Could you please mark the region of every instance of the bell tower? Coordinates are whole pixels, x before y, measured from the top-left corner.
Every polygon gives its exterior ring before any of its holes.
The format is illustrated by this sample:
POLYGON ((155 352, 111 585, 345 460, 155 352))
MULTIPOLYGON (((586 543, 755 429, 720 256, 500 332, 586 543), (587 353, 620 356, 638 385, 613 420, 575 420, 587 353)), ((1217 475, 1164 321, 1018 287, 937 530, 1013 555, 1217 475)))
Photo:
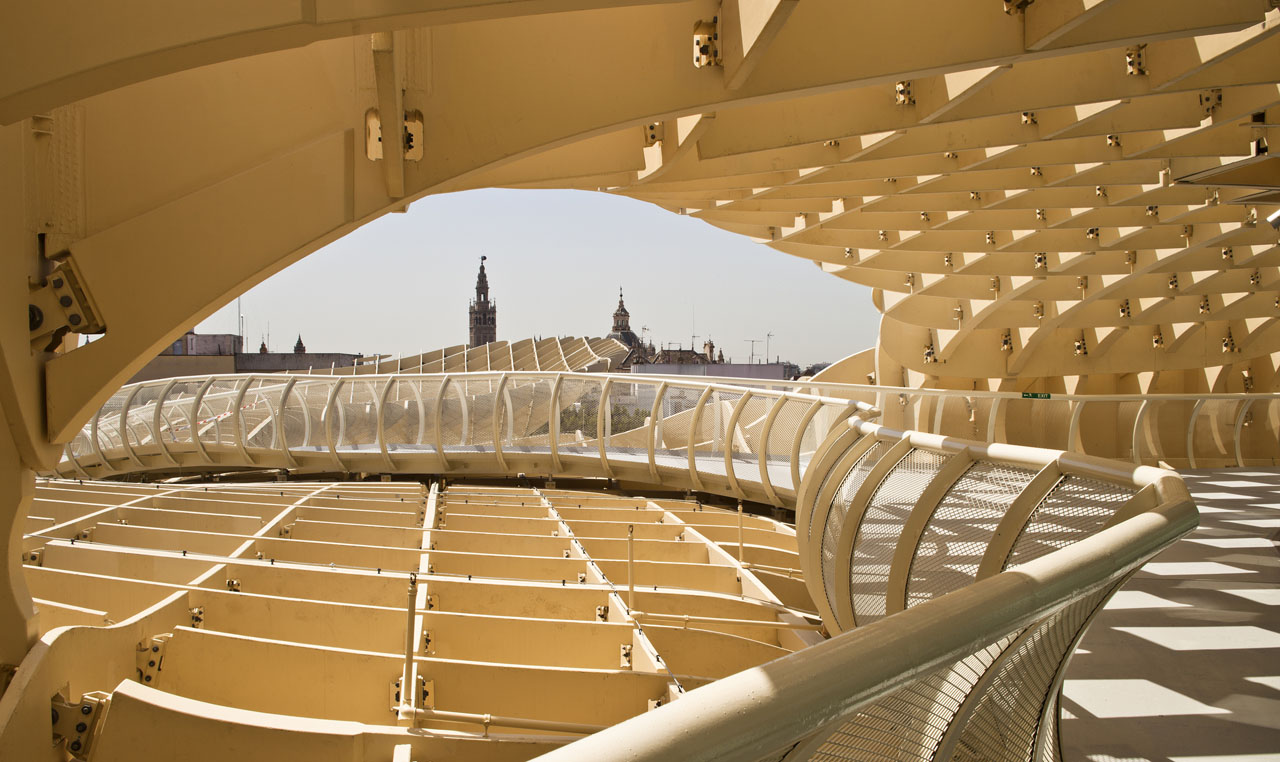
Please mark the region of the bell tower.
POLYGON ((629 319, 629 313, 624 304, 622 290, 620 287, 618 307, 613 316, 613 323, 612 332, 617 333, 621 333, 630 332, 629 319))
POLYGON ((469 336, 468 347, 474 347, 491 342, 496 341, 496 304, 489 299, 489 287, 484 263, 487 257, 482 256, 476 284, 475 297, 470 303, 469 310, 469 336))

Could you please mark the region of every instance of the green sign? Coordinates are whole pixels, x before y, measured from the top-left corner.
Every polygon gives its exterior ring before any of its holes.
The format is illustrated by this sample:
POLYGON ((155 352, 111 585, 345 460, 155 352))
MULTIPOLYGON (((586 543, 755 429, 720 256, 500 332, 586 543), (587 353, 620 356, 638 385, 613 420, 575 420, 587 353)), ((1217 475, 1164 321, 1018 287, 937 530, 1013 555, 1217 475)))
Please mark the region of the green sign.
POLYGON ((1039 399, 1046 400, 1051 398, 1050 393, 1043 393, 1023 392, 1021 395, 1023 399, 1039 399))

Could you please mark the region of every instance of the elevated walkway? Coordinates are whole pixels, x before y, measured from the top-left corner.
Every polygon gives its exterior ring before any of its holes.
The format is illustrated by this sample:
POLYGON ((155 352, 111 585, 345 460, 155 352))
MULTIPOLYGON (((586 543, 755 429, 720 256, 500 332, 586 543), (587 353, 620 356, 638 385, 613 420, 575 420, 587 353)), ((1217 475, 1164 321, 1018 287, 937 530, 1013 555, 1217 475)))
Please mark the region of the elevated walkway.
POLYGON ((1063 692, 1063 746, 1067 762, 1166 762, 1271 761, 1280 759, 1280 560, 1275 539, 1280 535, 1280 469, 1205 469, 1180 472, 1201 513, 1200 526, 1143 567, 1097 616, 1072 660, 1063 692))

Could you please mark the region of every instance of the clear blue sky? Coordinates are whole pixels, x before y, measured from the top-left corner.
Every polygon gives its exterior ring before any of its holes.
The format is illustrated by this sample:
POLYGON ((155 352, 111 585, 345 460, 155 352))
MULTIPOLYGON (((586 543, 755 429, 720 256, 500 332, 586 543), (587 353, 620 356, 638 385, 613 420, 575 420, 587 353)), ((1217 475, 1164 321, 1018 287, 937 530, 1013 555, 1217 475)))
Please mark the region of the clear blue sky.
MULTIPOLYGON (((434 196, 415 202, 407 213, 386 215, 274 276, 242 296, 248 346, 255 348, 269 327, 272 351, 289 351, 300 332, 310 351, 409 354, 467 342, 467 302, 473 295, 479 256, 486 254, 492 297, 498 305, 498 339, 516 340, 533 336, 602 336, 609 331, 621 284, 635 332, 647 325, 654 342, 689 345, 691 334, 712 338, 734 361, 747 361, 749 339, 763 339, 772 331, 771 353, 800 364, 836 360, 874 343, 879 320, 867 289, 821 272, 811 261, 795 258, 701 222, 631 199, 594 192, 492 189, 434 196)), ((196 327, 200 333, 236 332, 235 302, 196 327)))

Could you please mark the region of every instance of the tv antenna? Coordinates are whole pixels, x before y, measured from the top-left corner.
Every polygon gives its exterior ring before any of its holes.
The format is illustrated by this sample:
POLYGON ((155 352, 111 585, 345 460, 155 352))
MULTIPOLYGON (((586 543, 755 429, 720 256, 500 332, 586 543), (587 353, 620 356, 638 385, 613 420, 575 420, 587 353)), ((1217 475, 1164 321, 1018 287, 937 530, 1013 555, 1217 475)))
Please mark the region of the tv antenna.
POLYGON ((744 341, 750 344, 749 364, 754 363, 754 351, 755 345, 762 342, 762 340, 755 340, 749 339, 744 341))

